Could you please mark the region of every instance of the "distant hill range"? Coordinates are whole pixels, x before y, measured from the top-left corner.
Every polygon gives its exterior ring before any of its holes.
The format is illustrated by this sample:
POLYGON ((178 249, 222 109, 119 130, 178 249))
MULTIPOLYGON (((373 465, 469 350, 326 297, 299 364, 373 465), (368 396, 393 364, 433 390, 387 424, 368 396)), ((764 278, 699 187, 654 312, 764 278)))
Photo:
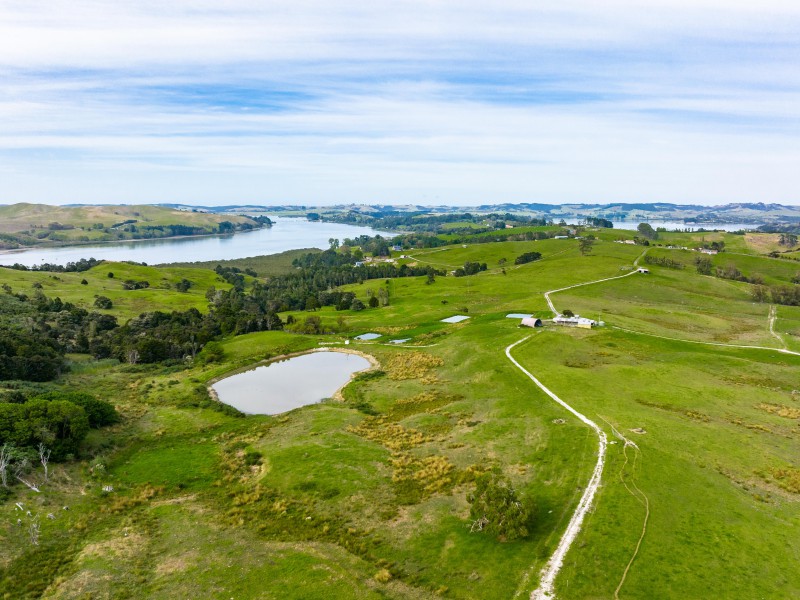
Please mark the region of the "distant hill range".
POLYGON ((486 204, 469 207, 462 206, 386 205, 366 205, 346 204, 331 206, 288 205, 274 206, 252 205, 235 205, 204 207, 176 204, 162 204, 174 209, 206 211, 217 213, 279 212, 283 211, 328 213, 335 212, 355 212, 377 216, 389 213, 411 213, 444 214, 457 212, 490 213, 523 213, 555 220, 564 219, 581 219, 597 217, 618 221, 679 221, 691 226, 705 224, 726 224, 739 223, 761 225, 787 224, 794 225, 800 224, 800 206, 759 203, 734 203, 716 206, 688 205, 665 203, 558 204, 534 203, 504 203, 500 204, 486 204))

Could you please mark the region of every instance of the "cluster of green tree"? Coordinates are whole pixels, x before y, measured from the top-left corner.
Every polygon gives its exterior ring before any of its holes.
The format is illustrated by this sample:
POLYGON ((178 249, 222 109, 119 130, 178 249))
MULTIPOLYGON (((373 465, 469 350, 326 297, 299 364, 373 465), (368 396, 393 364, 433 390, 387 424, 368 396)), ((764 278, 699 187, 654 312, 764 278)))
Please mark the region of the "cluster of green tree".
POLYGON ((49 381, 59 376, 66 368, 64 357, 57 344, 51 337, 40 331, 33 329, 26 331, 4 327, 0 332, 0 380, 49 381))
POLYGON ((264 215, 260 215, 256 216, 250 216, 249 218, 262 225, 266 227, 270 227, 274 224, 272 220, 268 217, 264 215))
POLYGON ((210 315, 204 315, 194 308, 182 312, 174 311, 170 313, 158 311, 140 314, 123 325, 107 331, 93 346, 92 353, 97 358, 115 358, 132 364, 157 362, 182 359, 187 356, 195 357, 207 342, 211 341, 221 333, 219 321, 210 315))
POLYGON ((661 257, 646 255, 644 258, 644 263, 652 265, 657 265, 673 269, 685 269, 685 264, 667 257, 661 257))
POLYGON ((595 227, 608 228, 613 228, 613 222, 607 219, 600 217, 590 217, 585 220, 587 224, 595 227))
POLYGON ((47 225, 48 229, 52 231, 58 231, 71 230, 75 229, 75 225, 71 224, 62 224, 58 222, 52 222, 47 225))
POLYGON ((81 259, 76 262, 70 262, 65 265, 61 265, 48 263, 44 263, 40 265, 28 266, 17 263, 10 266, 0 265, 0 267, 23 271, 65 272, 84 272, 102 263, 104 261, 91 258, 87 259, 81 259))
POLYGON ((658 239, 659 235, 657 231, 648 223, 641 223, 637 226, 637 230, 642 237, 648 240, 654 240, 658 239))
POLYGON ((567 231, 529 231, 521 233, 508 230, 504 232, 495 232, 491 235, 481 235, 477 234, 460 236, 448 239, 447 244, 462 244, 466 243, 473 244, 509 241, 528 241, 549 239, 559 235, 566 235, 567 231))
MULTIPOLYGON (((126 225, 134 224, 138 222, 138 219, 128 219, 121 222, 115 223, 109 229, 116 229, 122 227, 126 225)), ((102 224, 95 223, 92 228, 95 229, 103 229, 102 224), (101 225, 98 228, 97 225, 101 225)))
MULTIPOLYGON (((316 295, 321 306, 337 305, 335 299, 336 292, 328 291, 343 285, 371 280, 429 275, 430 267, 403 265, 399 266, 385 262, 355 266, 356 258, 331 249, 318 253, 311 253, 293 261, 297 268, 293 273, 271 277, 265 285, 255 285, 251 293, 262 305, 275 307, 277 312, 288 310, 304 310, 308 296, 316 295)), ((443 271, 434 271, 434 274, 444 275, 443 271)))
POLYGON ((712 242, 706 242, 702 243, 701 247, 705 249, 712 250, 719 252, 723 252, 725 248, 725 241, 714 241, 712 242))
POLYGON ((527 252, 517 257, 513 263, 517 265, 526 264, 540 259, 542 255, 538 252, 527 252))
POLYGON ((50 381, 66 369, 64 354, 71 352, 85 353, 92 352, 97 344, 101 342, 106 332, 117 327, 116 317, 87 311, 59 298, 50 299, 38 290, 31 298, 22 293, 14 293, 6 284, 4 293, 0 297, 0 380, 50 381))
MULTIPOLYGON (((791 306, 800 306, 800 285, 771 286, 757 285, 752 288, 752 296, 755 301, 760 302, 769 302, 776 304, 791 306)), ((800 282, 800 276, 798 276, 798 282, 800 282)))
POLYGON ((764 283, 763 275, 758 274, 754 274, 750 276, 743 274, 735 264, 731 262, 723 267, 714 267, 712 261, 706 257, 696 257, 695 262, 697 273, 705 275, 712 275, 721 278, 759 285, 764 283))
POLYGON ((330 324, 324 324, 319 316, 315 315, 310 315, 301 320, 296 320, 290 316, 287 320, 286 328, 292 332, 310 335, 321 335, 341 332, 345 330, 346 326, 343 318, 339 318, 335 326, 330 324))
POLYGON ((487 271, 487 263, 469 262, 465 262, 464 266, 459 268, 454 271, 454 276, 459 277, 474 275, 482 271, 487 271))
POLYGON ((145 280, 138 281, 130 279, 123 282, 123 289, 128 290, 132 290, 145 289, 150 287, 150 283, 145 280))
POLYGON ((256 224, 247 222, 235 223, 228 221, 222 221, 216 226, 207 227, 179 224, 157 225, 138 225, 136 220, 131 220, 115 225, 112 229, 133 234, 139 239, 148 239, 181 236, 206 235, 210 233, 227 234, 242 231, 249 231, 264 226, 268 227, 273 224, 268 217, 255 217, 256 224))
POLYGON ((95 308, 105 309, 107 310, 113 308, 113 303, 111 299, 105 296, 100 295, 95 299, 94 304, 95 308))
MULTIPOLYGON (((544 225, 548 224, 547 220, 509 213, 502 214, 496 213, 485 214, 455 213, 432 215, 425 211, 403 212, 389 210, 370 214, 352 211, 332 214, 324 218, 329 221, 367 225, 377 228, 401 231, 411 231, 437 233, 469 232, 474 233, 482 232, 505 228, 507 223, 513 223, 517 225, 544 225), (477 228, 471 226, 445 229, 443 225, 462 222, 482 226, 477 228)), ((309 220, 320 220, 321 216, 317 213, 309 213, 309 220), (316 219, 311 219, 312 214, 316 219)))
POLYGON ((119 416, 113 405, 86 393, 76 392, 51 392, 29 398, 19 394, 10 401, 0 401, 0 444, 4 457, 0 464, 3 483, 7 485, 7 471, 16 460, 18 466, 35 454, 37 448, 55 461, 67 460, 76 454, 89 429, 107 426, 119 422, 119 416))
POLYGON ((245 281, 244 274, 249 275, 253 277, 257 277, 257 273, 251 269, 243 269, 233 266, 223 266, 218 264, 215 268, 215 273, 224 279, 228 283, 232 285, 235 289, 243 290, 245 286, 245 281))
MULTIPOLYGON (((391 255, 391 249, 388 240, 379 235, 373 236, 362 235, 355 238, 345 238, 340 248, 342 254, 347 258, 351 257, 361 261, 365 253, 368 253, 378 257, 387 257, 391 255)), ((402 239, 396 238, 393 243, 402 246, 404 245, 402 239)), ((331 244, 332 249, 337 249, 338 245, 335 243, 331 244)))
POLYGON ((580 253, 585 256, 585 255, 590 254, 593 247, 596 242, 596 238, 592 235, 587 235, 579 238, 579 245, 578 245, 580 253))

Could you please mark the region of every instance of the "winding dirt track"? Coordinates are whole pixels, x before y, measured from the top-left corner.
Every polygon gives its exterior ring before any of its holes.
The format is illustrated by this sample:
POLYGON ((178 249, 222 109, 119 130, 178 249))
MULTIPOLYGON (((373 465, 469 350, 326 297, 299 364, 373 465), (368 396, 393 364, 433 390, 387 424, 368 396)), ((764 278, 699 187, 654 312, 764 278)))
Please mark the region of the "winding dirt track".
POLYGON ((605 462, 605 457, 607 445, 607 437, 597 424, 565 402, 546 387, 533 375, 522 366, 511 354, 511 350, 516 346, 528 340, 532 336, 528 336, 506 347, 505 352, 510 361, 533 381, 548 396, 594 430, 597 434, 599 439, 598 458, 590 480, 570 521, 555 551, 543 569, 539 586, 530 596, 531 600, 547 600, 555 598, 554 589, 555 579, 563 564, 564 559, 571 545, 580 531, 582 523, 592 504, 593 499, 600 484, 605 462))

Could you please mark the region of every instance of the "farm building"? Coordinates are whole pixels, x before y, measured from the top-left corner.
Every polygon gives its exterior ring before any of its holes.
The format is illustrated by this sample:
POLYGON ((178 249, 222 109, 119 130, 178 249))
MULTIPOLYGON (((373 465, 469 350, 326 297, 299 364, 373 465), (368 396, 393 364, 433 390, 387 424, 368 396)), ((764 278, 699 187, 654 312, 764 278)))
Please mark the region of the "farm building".
POLYGON ((578 315, 571 317, 564 317, 562 314, 553 319, 553 323, 558 325, 590 329, 598 324, 596 321, 587 318, 583 318, 578 315))
POLYGON ((649 272, 650 271, 646 268, 640 267, 637 270, 637 272, 645 274, 648 274, 649 272))
POLYGON ((541 319, 534 317, 526 317, 521 320, 520 326, 533 328, 540 327, 544 327, 541 319))

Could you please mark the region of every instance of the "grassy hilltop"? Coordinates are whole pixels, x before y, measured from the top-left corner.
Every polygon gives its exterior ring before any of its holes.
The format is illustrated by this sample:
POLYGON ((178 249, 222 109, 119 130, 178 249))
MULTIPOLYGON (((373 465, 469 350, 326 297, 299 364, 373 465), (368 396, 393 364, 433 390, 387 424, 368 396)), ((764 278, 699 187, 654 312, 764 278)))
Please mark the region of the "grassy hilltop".
POLYGON ((260 226, 252 218, 235 215, 220 215, 203 212, 185 211, 150 205, 112 205, 56 206, 37 204, 20 203, 0 207, 0 248, 13 248, 44 244, 93 242, 160 237, 171 235, 190 235, 218 233, 221 223, 228 222, 235 227, 249 226, 254 227, 260 226), (184 228, 176 233, 175 227, 184 228))
MULTIPOLYGON (((14 484, 0 505, 0 597, 15 598, 421 598, 525 598, 538 585, 538 575, 558 543, 595 465, 596 434, 534 386, 505 356, 505 347, 529 335, 512 355, 561 398, 599 424, 611 440, 599 495, 555 584, 559 599, 610 598, 621 584, 619 598, 786 598, 799 596, 800 512, 800 357, 780 350, 800 351, 800 306, 776 306, 770 328, 771 304, 752 301, 753 284, 697 273, 696 252, 613 243, 631 232, 605 231, 585 257, 574 239, 480 243, 394 253, 399 262, 451 271, 473 260, 488 266, 476 276, 372 280, 345 286, 368 306, 371 293, 387 287, 390 304, 378 308, 282 312, 300 321, 312 315, 333 326, 343 317, 345 332, 326 336, 268 330, 224 339, 222 362, 132 365, 74 355, 72 371, 47 388, 87 391, 114 402, 124 419, 120 424, 91 432, 77 460, 53 466, 50 481, 39 494, 14 484), (376 357, 380 369, 357 377, 343 392, 343 397, 275 416, 238 417, 216 409, 204 390, 212 379, 272 357, 338 343, 367 331, 384 335, 375 342, 350 341, 349 347, 376 357), (494 467, 533 505, 526 538, 508 541, 470 530, 470 499, 477 476, 494 467), (606 322, 603 328, 521 330, 510 311, 552 317, 543 292, 630 273, 635 260, 652 255, 682 263, 683 269, 647 264, 650 272, 552 293, 554 306, 606 322), (16 502, 42 516, 41 544, 34 546, 17 522, 16 502), (515 266, 517 255, 540 251, 542 260, 515 266), (454 326, 440 321, 457 313, 471 318, 454 326), (387 341, 412 338, 400 347, 387 341)), ((206 267, 138 267, 106 262, 84 273, 0 272, 1 282, 28 294, 37 282, 45 293, 88 307, 97 293, 113 298, 113 313, 122 320, 146 310, 207 309, 205 291, 228 285, 206 267), (117 289, 122 277, 150 281, 148 290, 117 289), (188 293, 174 289, 181 278, 193 281, 188 293)), ((759 274, 766 285, 794 285, 800 262, 767 257, 771 240, 715 233, 733 250, 712 257, 715 266, 733 263, 748 277, 759 274)), ((664 234, 659 243, 691 246, 698 234, 664 234)))

